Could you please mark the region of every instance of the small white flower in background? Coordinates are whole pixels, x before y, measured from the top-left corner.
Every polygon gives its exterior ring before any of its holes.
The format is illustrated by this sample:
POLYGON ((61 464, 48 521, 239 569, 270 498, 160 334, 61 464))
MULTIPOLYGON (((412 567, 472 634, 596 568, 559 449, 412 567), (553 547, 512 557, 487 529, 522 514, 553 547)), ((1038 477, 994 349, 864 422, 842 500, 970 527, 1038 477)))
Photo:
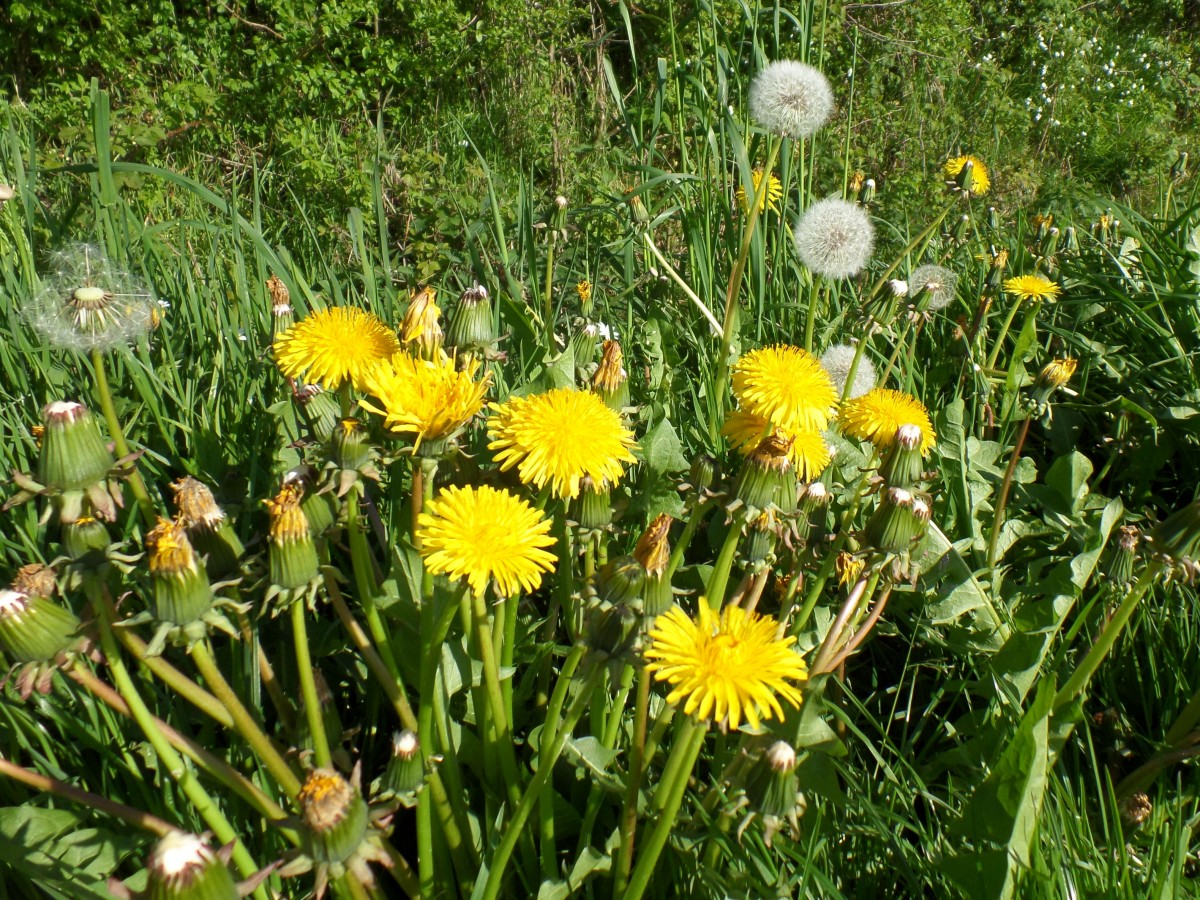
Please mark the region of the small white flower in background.
POLYGON ((833 95, 827 78, 816 68, 794 60, 780 60, 769 64, 754 77, 749 90, 749 111, 756 123, 765 130, 796 139, 808 138, 826 121, 833 109, 833 95))
POLYGON ((938 311, 948 306, 954 298, 958 277, 954 272, 941 266, 933 265, 923 265, 913 271, 910 277, 910 283, 918 289, 924 289, 928 291, 929 299, 927 309, 931 311, 938 311))
POLYGON ((797 223, 794 232, 794 243, 800 259, 814 273, 834 278, 852 277, 862 270, 870 259, 873 246, 874 230, 867 213, 856 204, 842 199, 833 198, 819 201, 809 208, 797 223))
MULTIPOLYGON (((820 361, 833 382, 839 397, 843 394, 856 351, 855 346, 848 344, 838 344, 830 347, 823 355, 820 361)), ((849 395, 850 400, 865 394, 876 386, 877 376, 874 365, 864 354, 859 362, 849 395)))

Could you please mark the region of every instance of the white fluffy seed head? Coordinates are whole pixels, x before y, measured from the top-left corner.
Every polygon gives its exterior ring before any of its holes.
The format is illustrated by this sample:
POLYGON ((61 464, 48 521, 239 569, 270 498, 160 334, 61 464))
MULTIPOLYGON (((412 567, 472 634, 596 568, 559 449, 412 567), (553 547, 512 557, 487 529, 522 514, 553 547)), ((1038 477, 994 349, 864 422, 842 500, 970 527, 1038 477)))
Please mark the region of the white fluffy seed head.
POLYGON ((954 298, 958 278, 957 274, 946 268, 935 265, 923 265, 914 270, 910 276, 911 291, 915 293, 920 290, 927 290, 929 299, 927 308, 931 311, 938 311, 948 306, 954 298))
POLYGON ((769 64, 754 77, 749 90, 749 108, 752 118, 764 129, 790 138, 801 139, 809 137, 828 119, 833 107, 833 96, 828 80, 819 70, 804 63, 792 60, 780 60, 769 64))
POLYGON ((847 278, 858 274, 869 261, 873 247, 874 231, 867 213, 856 204, 836 197, 819 201, 809 208, 797 223, 794 232, 794 240, 797 253, 804 264, 815 273, 833 278, 847 278))
MULTIPOLYGON (((821 363, 833 382, 839 396, 844 393, 846 383, 857 349, 850 344, 838 344, 830 347, 821 358, 821 363)), ((848 397, 852 399, 863 395, 875 387, 877 376, 874 365, 864 354, 860 360, 848 397)))

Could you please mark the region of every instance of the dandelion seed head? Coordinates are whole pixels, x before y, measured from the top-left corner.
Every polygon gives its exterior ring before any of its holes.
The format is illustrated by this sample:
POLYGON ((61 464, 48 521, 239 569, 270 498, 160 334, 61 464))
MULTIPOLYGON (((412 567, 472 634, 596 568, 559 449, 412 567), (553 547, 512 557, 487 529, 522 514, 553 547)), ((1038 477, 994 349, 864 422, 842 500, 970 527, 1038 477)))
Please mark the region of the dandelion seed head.
POLYGON ((948 306, 954 299, 958 276, 949 269, 935 265, 923 265, 913 271, 909 279, 914 291, 923 289, 928 292, 928 310, 937 311, 948 306))
MULTIPOLYGON (((838 344, 830 347, 821 358, 821 363, 833 382, 839 396, 843 395, 856 352, 856 347, 848 344, 838 344)), ((871 390, 876 385, 877 375, 874 365, 864 354, 860 359, 848 397, 851 399, 859 397, 871 390)))
POLYGON ((764 129, 790 138, 802 139, 810 136, 828 119, 833 107, 833 96, 828 80, 820 71, 804 63, 792 60, 780 60, 769 64, 754 77, 749 90, 749 107, 752 118, 764 129))
POLYGON ((873 247, 874 229, 866 212, 857 204, 841 199, 832 198, 819 201, 809 208, 797 223, 794 232, 795 248, 802 262, 815 273, 833 278, 847 278, 858 274, 869 261, 873 247))

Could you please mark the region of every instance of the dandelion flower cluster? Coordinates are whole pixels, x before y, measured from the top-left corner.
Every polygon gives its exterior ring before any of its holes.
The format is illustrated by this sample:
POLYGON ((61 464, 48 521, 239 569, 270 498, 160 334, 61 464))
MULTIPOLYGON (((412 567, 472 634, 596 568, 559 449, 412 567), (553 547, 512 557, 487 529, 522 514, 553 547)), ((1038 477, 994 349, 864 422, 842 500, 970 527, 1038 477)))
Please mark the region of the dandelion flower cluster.
POLYGON ((948 159, 945 163, 943 169, 944 174, 947 179, 957 179, 966 164, 970 162, 972 166, 970 184, 961 186, 971 195, 976 197, 986 195, 990 186, 990 180, 988 170, 983 161, 975 156, 969 154, 948 159))
POLYGON ((636 447, 632 433, 623 425, 618 413, 610 409, 597 394, 562 388, 526 397, 513 397, 504 403, 491 405, 495 414, 488 420, 489 444, 502 471, 517 465, 521 481, 541 488, 550 484, 556 497, 573 499, 579 495, 581 480, 587 475, 594 482, 615 484, 623 475, 623 465, 636 461, 631 451, 636 447))
MULTIPOLYGON (((822 356, 820 361, 831 379, 839 397, 845 393, 845 387, 856 353, 856 347, 848 344, 838 344, 830 347, 822 356)), ((875 386, 877 379, 876 367, 865 354, 860 359, 848 397, 855 398, 862 396, 875 386)))
POLYGON ((360 406, 384 417, 384 427, 393 432, 413 435, 416 449, 424 441, 437 441, 451 436, 481 410, 490 381, 490 373, 478 382, 474 380, 480 364, 476 358, 469 359, 462 370, 457 369, 453 359, 424 360, 399 351, 385 362, 378 363, 367 372, 363 380, 363 391, 378 400, 379 406, 365 400, 359 400, 360 406))
POLYGON ((666 702, 674 704, 684 701, 683 713, 738 729, 743 719, 754 729, 759 729, 760 719, 783 718, 779 697, 798 708, 803 696, 796 684, 805 682, 808 676, 805 662, 792 648, 793 636, 776 639, 778 622, 733 605, 725 608, 718 616, 701 597, 696 621, 678 606, 656 619, 649 633, 651 645, 643 652, 656 679, 673 685, 666 702))
POLYGON ((751 117, 764 129, 790 138, 802 139, 809 137, 828 119, 833 107, 833 95, 828 80, 820 71, 804 63, 792 60, 781 60, 769 64, 756 75, 750 86, 748 100, 751 117))
POLYGON ((958 277, 953 271, 939 265, 924 265, 914 269, 909 278, 910 292, 914 294, 923 289, 928 292, 928 311, 938 311, 947 307, 954 300, 958 277))
POLYGON ((741 408, 784 429, 818 431, 826 427, 837 406, 838 398, 829 376, 818 360, 805 350, 787 345, 775 345, 751 351, 737 360, 732 371, 732 386, 741 408))
POLYGON ((814 273, 832 278, 847 278, 858 274, 869 261, 873 248, 874 230, 869 217, 863 208, 854 203, 835 197, 819 201, 809 208, 797 223, 794 232, 794 240, 796 251, 802 262, 814 273))
POLYGON ((491 581, 501 596, 511 596, 518 590, 533 591, 540 585, 543 573, 553 569, 557 557, 546 549, 556 541, 549 534, 551 522, 522 499, 505 491, 486 486, 450 486, 428 503, 418 519, 417 536, 428 571, 456 579, 465 578, 476 595, 482 595, 491 581))
POLYGON ((1060 286, 1039 274, 1031 274, 1012 277, 1004 281, 1003 286, 1005 293, 1018 297, 1022 300, 1055 300, 1060 295, 1060 286))
POLYGON ((109 259, 98 246, 78 242, 66 247, 51 257, 52 270, 24 312, 29 323, 54 346, 78 352, 105 351, 130 344, 157 324, 159 307, 144 282, 109 259))
POLYGON ((853 437, 870 441, 881 451, 892 445, 901 426, 915 424, 921 431, 921 454, 927 456, 937 441, 927 410, 922 403, 910 395, 890 389, 876 388, 861 396, 844 404, 839 415, 839 421, 843 432, 853 437))
MULTIPOLYGON (((758 208, 760 213, 768 209, 774 212, 778 212, 778 202, 783 196, 781 181, 772 173, 768 176, 767 186, 761 197, 758 208)), ((747 195, 744 187, 740 183, 735 193, 737 202, 743 209, 749 211, 751 200, 747 195)), ((751 174, 754 196, 758 196, 763 178, 763 168, 754 168, 751 174)))
POLYGON ((378 363, 388 359, 401 349, 395 333, 374 314, 353 307, 334 307, 313 312, 278 336, 273 343, 273 356, 282 373, 289 378, 304 378, 310 383, 319 383, 327 390, 336 390, 349 381, 357 390, 365 390, 365 377, 378 363))

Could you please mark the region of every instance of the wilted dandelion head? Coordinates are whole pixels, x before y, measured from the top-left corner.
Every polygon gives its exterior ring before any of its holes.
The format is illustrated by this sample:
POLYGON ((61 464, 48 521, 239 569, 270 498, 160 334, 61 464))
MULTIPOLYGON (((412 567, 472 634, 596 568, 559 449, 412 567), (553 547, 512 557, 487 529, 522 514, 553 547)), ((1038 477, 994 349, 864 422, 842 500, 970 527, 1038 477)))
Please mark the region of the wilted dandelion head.
POLYGON ((787 137, 801 139, 811 136, 828 119, 833 107, 833 94, 827 79, 820 71, 807 64, 792 60, 781 60, 769 64, 754 77, 749 90, 749 107, 752 118, 764 129, 787 137))
POLYGON ((928 294, 927 310, 936 311, 946 308, 954 300, 958 276, 950 270, 936 265, 923 265, 914 270, 909 278, 909 290, 912 295, 924 289, 928 294))
POLYGON ((804 264, 815 273, 833 278, 847 278, 858 274, 869 261, 873 247, 874 231, 867 213, 857 204, 837 198, 831 198, 819 201, 809 208, 797 223, 794 232, 794 240, 797 253, 804 264))
MULTIPOLYGON (((845 395, 845 387, 856 352, 856 347, 848 344, 838 344, 830 347, 821 358, 821 364, 829 375, 839 396, 845 395)), ((861 396, 871 390, 876 385, 877 375, 874 365, 864 354, 860 359, 848 397, 852 399, 861 396)))
POLYGON ((109 259, 97 245, 77 243, 65 247, 50 257, 50 270, 41 287, 23 312, 30 324, 54 346, 78 352, 105 351, 130 344, 157 324, 158 305, 144 282, 109 259))

